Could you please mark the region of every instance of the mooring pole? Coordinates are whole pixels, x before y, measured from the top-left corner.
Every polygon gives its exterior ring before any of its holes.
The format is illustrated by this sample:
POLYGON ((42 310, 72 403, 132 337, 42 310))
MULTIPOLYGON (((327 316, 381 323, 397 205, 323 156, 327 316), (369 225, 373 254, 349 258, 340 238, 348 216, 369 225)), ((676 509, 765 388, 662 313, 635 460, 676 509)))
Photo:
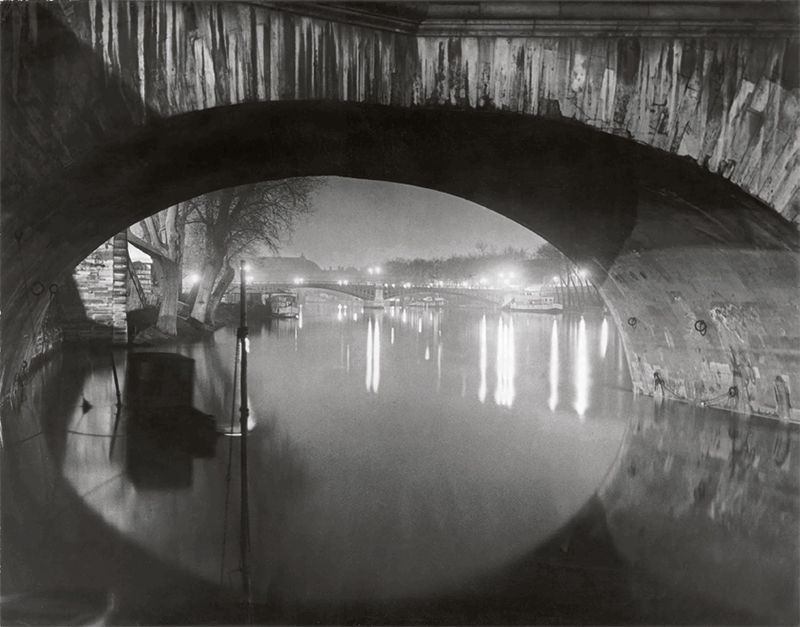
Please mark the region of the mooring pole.
POLYGON ((111 361, 113 377, 116 392, 117 402, 118 408, 121 404, 121 396, 116 366, 114 357, 112 349, 111 354, 111 361))
POLYGON ((242 259, 240 263, 240 324, 237 335, 240 343, 240 395, 241 399, 240 410, 241 445, 240 453, 241 467, 241 507, 240 550, 243 590, 247 604, 247 618, 248 624, 252 624, 252 597, 249 564, 250 539, 249 520, 247 457, 247 426, 249 414, 247 391, 247 374, 248 334, 246 304, 246 278, 245 263, 242 259))

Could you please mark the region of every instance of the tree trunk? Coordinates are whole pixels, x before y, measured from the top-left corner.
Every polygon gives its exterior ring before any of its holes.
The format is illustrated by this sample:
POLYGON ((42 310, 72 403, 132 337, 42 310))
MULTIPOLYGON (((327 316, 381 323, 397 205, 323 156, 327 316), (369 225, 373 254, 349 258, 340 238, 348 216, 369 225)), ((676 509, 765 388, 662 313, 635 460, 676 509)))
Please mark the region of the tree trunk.
POLYGON ((225 268, 210 297, 206 312, 206 318, 205 322, 210 325, 214 325, 216 310, 220 303, 222 298, 232 282, 235 276, 235 271, 230 265, 226 264, 225 268))
POLYGON ((169 335, 177 335, 177 325, 178 297, 180 289, 181 279, 180 264, 165 258, 153 259, 153 264, 159 285, 160 301, 157 325, 158 330, 169 335))
POLYGON ((222 267, 222 259, 215 255, 207 258, 204 263, 201 277, 198 285, 197 294, 190 314, 193 319, 202 323, 205 323, 208 317, 208 310, 211 299, 213 288, 222 267))

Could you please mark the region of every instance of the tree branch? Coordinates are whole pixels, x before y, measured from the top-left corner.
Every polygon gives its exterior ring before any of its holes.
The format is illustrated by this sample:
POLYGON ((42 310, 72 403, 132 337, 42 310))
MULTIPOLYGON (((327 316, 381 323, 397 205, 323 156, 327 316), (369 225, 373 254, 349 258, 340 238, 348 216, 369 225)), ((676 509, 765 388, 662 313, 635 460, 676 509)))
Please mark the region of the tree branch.
POLYGON ((152 257, 166 260, 173 261, 168 254, 158 247, 153 245, 144 239, 134 234, 130 228, 127 230, 127 237, 129 242, 139 249, 152 257))

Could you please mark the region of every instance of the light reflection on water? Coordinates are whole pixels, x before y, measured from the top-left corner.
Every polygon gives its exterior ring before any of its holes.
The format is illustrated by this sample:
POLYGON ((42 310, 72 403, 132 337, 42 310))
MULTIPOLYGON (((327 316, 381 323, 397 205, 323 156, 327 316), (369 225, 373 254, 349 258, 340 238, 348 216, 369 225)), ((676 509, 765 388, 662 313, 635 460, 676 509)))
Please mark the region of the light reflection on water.
POLYGON ((589 389, 590 385, 589 374, 589 357, 587 340, 586 335, 586 324, 582 315, 578 324, 578 336, 577 349, 575 357, 575 372, 574 376, 575 390, 575 402, 574 407, 582 421, 589 404, 589 389))
POLYGON ((552 323, 550 350, 549 375, 550 390, 548 404, 551 411, 555 411, 558 404, 559 374, 559 349, 558 322, 555 316, 552 323))
POLYGON ((368 391, 377 394, 379 389, 380 381, 381 339, 381 327, 380 318, 376 317, 373 329, 373 319, 369 318, 367 331, 366 380, 366 387, 368 391))
POLYGON ((496 386, 494 398, 497 405, 509 407, 513 406, 514 396, 515 356, 515 340, 513 322, 513 316, 501 316, 498 321, 497 346, 496 369, 496 386))
POLYGON ((485 402, 487 387, 487 328, 486 315, 484 314, 481 318, 479 331, 480 345, 479 367, 480 375, 480 381, 478 393, 478 397, 481 403, 485 402))
MULTIPOLYGON (((525 314, 459 312, 446 315, 442 309, 391 306, 384 311, 369 312, 361 322, 367 324, 364 332, 365 388, 371 393, 377 394, 381 375, 381 346, 384 318, 388 319, 389 346, 394 346, 398 338, 404 338, 402 329, 408 324, 423 338, 422 361, 432 361, 435 354, 437 388, 441 388, 443 373, 449 368, 443 357, 442 325, 445 317, 454 318, 462 334, 462 338, 448 337, 447 343, 455 342, 460 344, 464 337, 475 332, 477 336, 477 347, 463 347, 474 352, 477 365, 476 395, 481 404, 486 401, 489 384, 489 367, 493 366, 494 404, 512 409, 517 396, 518 362, 518 347, 523 344, 528 352, 540 355, 534 366, 539 367, 547 356, 547 384, 546 404, 552 412, 565 403, 582 419, 590 410, 593 397, 596 393, 592 372, 604 371, 600 385, 611 383, 619 387, 627 385, 627 367, 616 334, 605 317, 587 320, 583 317, 525 314), (603 366, 610 345, 614 349, 615 364, 603 366), (489 320, 495 325, 494 343, 489 340, 488 329, 489 320), (549 343, 542 343, 540 330, 549 329, 549 343), (515 329, 515 321, 524 320, 524 329, 515 329), (489 360, 490 349, 494 356, 493 365, 489 360), (475 325, 478 329, 474 332, 469 325, 475 325), (395 326, 399 322, 399 333, 395 326)), ((271 323, 272 335, 279 336, 281 327, 286 326, 295 337, 303 325, 298 321, 284 320, 271 323)), ((330 314, 339 322, 348 322, 339 304, 330 314)), ((317 329, 329 314, 316 311, 313 320, 317 329)), ((470 376, 461 377, 462 386, 467 386, 470 376)), ((459 359, 463 360, 465 350, 459 349, 459 359)), ((341 352, 344 361, 344 334, 341 352)), ((353 322, 360 322, 354 311, 353 322)))
MULTIPOLYGON (((305 305, 302 330, 298 319, 251 327, 250 401, 258 426, 249 436, 253 549, 253 583, 257 597, 285 600, 392 598, 451 589, 534 548, 574 514, 588 499, 615 458, 625 425, 630 396, 616 387, 627 375, 615 331, 607 329, 611 368, 602 369, 601 320, 450 309, 403 308, 393 320, 390 312, 370 311, 349 317, 342 307, 305 305)), ((220 572, 236 573, 236 557, 229 554, 221 565, 220 539, 238 528, 235 516, 223 528, 227 442, 218 442, 216 458, 180 459, 180 480, 160 489, 136 487, 126 472, 125 448, 110 456, 106 440, 68 435, 63 474, 106 521, 149 550, 207 580, 218 581, 220 572)), ((231 393, 235 330, 220 329, 214 342, 172 348, 195 358, 197 385, 194 404, 227 425, 237 404, 231 393)), ((93 399, 93 378, 81 393, 93 399)))

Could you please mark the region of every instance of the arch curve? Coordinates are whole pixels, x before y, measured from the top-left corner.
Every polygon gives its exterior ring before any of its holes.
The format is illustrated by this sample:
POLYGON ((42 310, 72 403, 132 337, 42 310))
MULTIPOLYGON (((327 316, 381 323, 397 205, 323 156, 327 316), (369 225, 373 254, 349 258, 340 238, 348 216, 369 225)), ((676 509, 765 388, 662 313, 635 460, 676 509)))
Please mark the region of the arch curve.
POLYGON ((652 393, 654 372, 659 372, 682 397, 699 399, 739 382, 745 410, 768 410, 774 403, 771 382, 780 375, 797 381, 794 317, 798 305, 792 287, 797 281, 798 235, 793 225, 728 182, 678 158, 577 125, 519 115, 333 103, 306 102, 234 105, 158 120, 76 163, 47 189, 37 189, 19 204, 11 232, 21 234, 21 250, 38 251, 37 276, 26 276, 27 266, 12 246, 4 246, 4 312, 5 337, 17 337, 30 307, 20 289, 26 280, 51 284, 102 240, 140 218, 182 200, 222 187, 299 175, 338 175, 410 184, 456 195, 501 213, 551 241, 574 260, 589 267, 623 335, 635 387, 652 393), (710 321, 707 336, 700 337, 691 325, 700 318, 710 321), (623 322, 632 316, 641 323, 632 328, 623 322))

